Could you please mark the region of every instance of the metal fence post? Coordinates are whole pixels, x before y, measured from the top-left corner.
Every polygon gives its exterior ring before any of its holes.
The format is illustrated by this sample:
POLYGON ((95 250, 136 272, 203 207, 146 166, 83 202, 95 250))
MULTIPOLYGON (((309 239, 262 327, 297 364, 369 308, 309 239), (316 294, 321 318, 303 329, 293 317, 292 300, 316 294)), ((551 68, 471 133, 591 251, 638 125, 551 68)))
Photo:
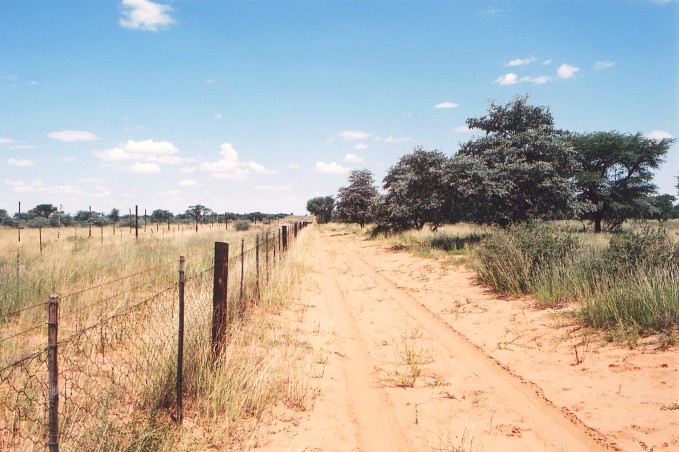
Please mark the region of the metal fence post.
POLYGON ((213 287, 213 307, 212 330, 212 346, 213 356, 215 359, 223 347, 225 338, 227 319, 228 268, 229 243, 215 242, 214 270, 213 287))
POLYGON ((48 445, 50 452, 55 452, 59 450, 58 409, 59 401, 58 378, 57 345, 58 341, 59 299, 58 295, 50 295, 48 306, 48 361, 47 359, 48 373, 49 407, 48 423, 49 437, 48 445))
POLYGON ((179 298, 178 313, 178 344, 177 367, 176 395, 177 403, 177 422, 181 425, 183 421, 183 360, 184 326, 184 301, 185 279, 185 257, 180 255, 179 266, 179 277, 178 294, 179 298))

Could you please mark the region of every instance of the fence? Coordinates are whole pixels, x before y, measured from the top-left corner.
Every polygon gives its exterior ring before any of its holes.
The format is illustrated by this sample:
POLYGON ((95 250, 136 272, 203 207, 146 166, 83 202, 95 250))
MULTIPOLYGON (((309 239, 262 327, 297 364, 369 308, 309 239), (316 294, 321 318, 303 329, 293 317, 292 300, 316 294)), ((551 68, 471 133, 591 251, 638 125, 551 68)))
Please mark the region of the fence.
POLYGON ((186 389, 184 376, 204 360, 217 360, 227 345, 229 325, 241 320, 251 304, 258 303, 262 292, 285 253, 289 244, 308 223, 300 222, 255 236, 254 243, 215 243, 212 263, 208 262, 212 249, 180 258, 177 272, 177 260, 62 296, 52 295, 48 301, 27 307, 21 310, 47 309, 47 342, 36 330, 45 330, 44 324, 19 331, 5 331, 0 341, 0 357, 4 358, 18 348, 21 353, 35 346, 36 350, 14 360, 0 359, 0 450, 23 450, 39 448, 60 449, 113 449, 121 447, 122 438, 139 435, 147 422, 183 422, 183 395, 186 389), (199 346, 207 340, 211 341, 208 356, 202 356, 204 347, 199 346))

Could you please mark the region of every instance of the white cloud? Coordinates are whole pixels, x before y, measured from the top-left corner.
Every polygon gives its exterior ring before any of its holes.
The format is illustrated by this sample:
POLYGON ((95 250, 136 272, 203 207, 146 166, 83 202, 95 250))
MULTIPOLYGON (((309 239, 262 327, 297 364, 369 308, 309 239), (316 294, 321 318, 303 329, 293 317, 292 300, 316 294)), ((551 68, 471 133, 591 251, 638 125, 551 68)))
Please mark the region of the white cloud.
POLYGON ((36 180, 29 183, 22 181, 5 180, 4 184, 10 187, 12 192, 17 193, 43 193, 48 195, 52 195, 57 192, 61 196, 87 196, 88 199, 110 196, 110 191, 102 187, 99 187, 95 190, 89 190, 86 192, 76 185, 70 184, 51 186, 47 186, 40 180, 36 180))
POLYGON ((15 141, 11 139, 4 137, 0 137, 0 144, 11 144, 15 143, 15 141))
POLYGON ((218 121, 223 119, 223 117, 222 113, 217 113, 213 118, 213 119, 218 121))
POLYGON ((674 138, 669 132, 662 130, 655 130, 645 135, 648 139, 649 138, 657 140, 668 139, 674 138))
POLYGON ((300 165, 295 163, 290 163, 289 165, 288 163, 288 168, 291 169, 295 170, 300 169, 300 165))
POLYGON ((314 171, 322 173, 339 174, 344 174, 348 173, 349 169, 340 165, 335 162, 327 163, 321 161, 317 161, 314 167, 314 171))
POLYGON ((595 70, 599 71, 608 69, 614 67, 617 63, 613 61, 609 60, 600 60, 596 62, 595 61, 594 68, 595 70))
POLYGON ((394 144, 395 143, 401 143, 409 141, 413 138, 409 137, 396 137, 389 135, 391 136, 383 137, 375 137, 374 140, 378 142, 382 142, 394 144))
POLYGON ((358 151, 368 148, 368 145, 364 143, 358 143, 354 148, 356 150, 360 150, 358 151))
POLYGON ((454 109, 458 107, 459 105, 458 103, 450 102, 446 101, 446 102, 437 103, 434 107, 436 109, 454 109))
POLYGON ((511 60, 505 64, 505 66, 510 67, 514 67, 518 66, 527 65, 537 61, 537 58, 533 57, 529 57, 531 58, 518 58, 511 60))
POLYGON ((129 161, 150 162, 158 164, 181 164, 185 160, 178 156, 179 150, 172 143, 165 141, 156 141, 150 139, 141 141, 128 140, 124 145, 100 151, 93 152, 105 162, 120 162, 129 161))
POLYGON ((576 73, 580 71, 580 68, 570 65, 566 64, 562 64, 557 70, 557 76, 562 79, 568 79, 574 77, 576 73))
POLYGON ((270 174, 274 172, 267 169, 262 165, 253 161, 240 161, 237 153, 231 144, 227 143, 223 143, 220 147, 220 151, 221 159, 213 162, 204 162, 199 167, 200 170, 210 173, 212 177, 223 179, 228 179, 239 180, 246 179, 251 173, 266 174, 270 174))
POLYGON ((290 191, 292 190, 292 186, 288 185, 277 185, 273 186, 263 185, 256 185, 252 188, 255 190, 270 193, 279 193, 283 191, 290 191))
POLYGON ((122 0, 124 18, 118 22, 122 27, 150 31, 156 31, 169 26, 175 22, 173 18, 168 13, 172 10, 171 6, 155 3, 149 0, 122 0))
POLYGON ((211 79, 206 79, 204 83, 210 85, 215 84, 215 80, 211 79))
POLYGON ((551 81, 552 79, 551 77, 544 75, 534 77, 526 76, 520 79, 520 81, 525 81, 534 84, 539 85, 544 84, 551 81))
POLYGON ((88 131, 74 130, 65 130, 61 131, 51 132, 46 135, 50 138, 61 141, 68 142, 93 141, 98 140, 98 137, 93 133, 88 131))
POLYGON ((141 162, 136 162, 130 167, 130 171, 137 173, 145 174, 158 173, 160 172, 160 168, 157 163, 141 162))
POLYGON ((351 163, 360 163, 364 161, 363 157, 361 157, 355 154, 351 153, 347 153, 344 158, 345 161, 351 163))
POLYGON ((191 186, 195 186, 197 185, 197 181, 190 179, 184 179, 179 182, 179 185, 182 186, 188 187, 191 186))
POLYGON ((9 165, 19 167, 28 167, 34 165, 34 163, 32 160, 24 159, 17 159, 11 158, 7 161, 9 165))
POLYGON ((359 140, 367 138, 371 136, 369 133, 363 131, 355 130, 344 130, 336 135, 345 141, 350 141, 359 140))
POLYGON ((550 59, 548 59, 544 61, 543 62, 542 64, 544 65, 548 65, 552 63, 552 60, 550 59))
POLYGON ((517 83, 518 83, 518 75, 510 72, 501 76, 493 82, 493 84, 497 84, 505 86, 509 85, 513 85, 517 83))

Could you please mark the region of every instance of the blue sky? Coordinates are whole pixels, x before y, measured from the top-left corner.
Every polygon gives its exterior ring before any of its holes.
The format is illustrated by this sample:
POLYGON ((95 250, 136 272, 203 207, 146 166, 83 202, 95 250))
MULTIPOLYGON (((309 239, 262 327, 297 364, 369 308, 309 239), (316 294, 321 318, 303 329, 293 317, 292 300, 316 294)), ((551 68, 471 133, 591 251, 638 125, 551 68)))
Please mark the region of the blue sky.
MULTIPOLYGON (((23 211, 43 202, 61 206, 67 212, 135 207, 181 212, 198 202, 220 212, 304 212, 308 198, 335 194, 346 182, 348 170, 368 168, 380 182, 388 168, 417 145, 451 154, 474 134, 465 128, 465 118, 484 115, 490 99, 503 104, 516 95, 530 93, 532 104, 549 105, 558 128, 581 132, 616 130, 661 138, 679 136, 679 2, 672 0, 413 1, 251 0, 105 0, 0 0, 0 207, 14 213, 20 200, 23 211)), ((679 163, 679 144, 674 144, 655 180, 660 192, 674 194, 679 163)))

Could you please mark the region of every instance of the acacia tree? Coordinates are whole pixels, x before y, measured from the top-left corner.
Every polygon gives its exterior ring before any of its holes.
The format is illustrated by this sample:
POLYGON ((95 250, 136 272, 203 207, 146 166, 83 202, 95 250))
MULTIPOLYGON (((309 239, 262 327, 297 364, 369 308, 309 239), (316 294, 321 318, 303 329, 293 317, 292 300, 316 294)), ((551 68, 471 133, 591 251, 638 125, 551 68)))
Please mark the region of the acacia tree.
POLYGON ((583 134, 573 134, 571 138, 580 166, 576 177, 578 189, 577 198, 590 204, 588 210, 582 213, 580 217, 593 223, 595 232, 601 232, 603 222, 613 229, 619 227, 626 219, 651 215, 654 209, 652 196, 656 191, 656 186, 652 183, 654 170, 659 168, 673 140, 669 139, 658 140, 646 137, 640 133, 632 135, 614 131, 583 134))
POLYGON ((435 230, 444 223, 447 219, 450 208, 450 199, 446 176, 446 167, 449 159, 439 150, 427 151, 419 146, 414 148, 413 153, 403 156, 395 166, 391 167, 383 181, 383 188, 387 191, 381 207, 381 218, 391 229, 402 230, 411 228, 422 229, 425 224, 429 222, 431 230, 435 230))
POLYGON ((374 184, 374 176, 368 169, 363 170, 352 170, 348 178, 349 186, 340 188, 338 192, 337 199, 335 206, 335 219, 358 223, 362 228, 367 223, 373 221, 376 204, 379 197, 377 189, 374 184))
POLYGON ((334 198, 331 196, 326 196, 324 197, 317 197, 310 199, 307 203, 306 210, 316 217, 318 223, 326 223, 331 220, 332 214, 334 207, 334 198))
POLYGON ((41 217, 47 219, 54 213, 57 212, 57 208, 51 204, 39 204, 28 212, 30 216, 35 217, 41 217))
POLYGON ((528 105, 528 96, 518 96, 505 105, 490 104, 487 116, 466 120, 469 129, 482 129, 486 136, 476 137, 463 144, 449 165, 449 182, 455 198, 461 200, 456 207, 465 213, 461 219, 479 223, 497 224, 501 226, 537 219, 557 219, 568 215, 577 207, 573 201, 574 186, 572 179, 576 166, 573 149, 565 139, 565 132, 555 129, 553 118, 548 107, 528 105))
POLYGON ((193 205, 195 206, 190 206, 186 211, 186 215, 194 220, 196 232, 198 231, 198 225, 203 217, 210 214, 212 211, 211 209, 199 204, 193 205))

